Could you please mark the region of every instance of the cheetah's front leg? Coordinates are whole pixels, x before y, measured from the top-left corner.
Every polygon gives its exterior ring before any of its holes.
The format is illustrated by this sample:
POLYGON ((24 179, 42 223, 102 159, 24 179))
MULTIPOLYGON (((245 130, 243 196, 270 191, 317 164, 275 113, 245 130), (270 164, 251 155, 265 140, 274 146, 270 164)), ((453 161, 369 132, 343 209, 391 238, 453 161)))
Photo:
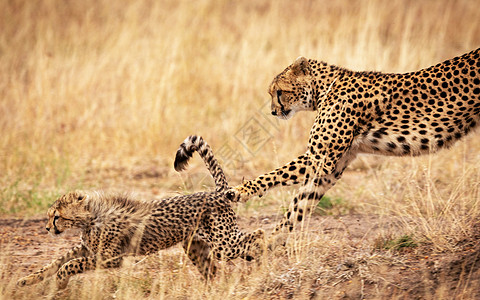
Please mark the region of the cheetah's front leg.
POLYGON ((323 196, 341 177, 346 167, 357 157, 357 150, 352 148, 341 157, 335 166, 333 172, 327 175, 319 177, 314 175, 309 177, 298 193, 290 204, 288 211, 284 215, 282 221, 278 224, 274 230, 274 233, 282 231, 285 226, 291 231, 293 228, 295 222, 300 222, 304 219, 304 214, 317 205, 323 196))
POLYGON ((64 255, 57 259, 53 261, 49 264, 38 271, 22 278, 17 281, 17 286, 23 286, 35 284, 56 273, 59 268, 66 262, 74 258, 83 256, 87 254, 88 250, 82 245, 73 248, 64 255))
POLYGON ((355 148, 352 148, 343 155, 336 165, 332 173, 321 177, 309 176, 309 178, 301 188, 299 192, 294 198, 282 219, 276 226, 271 236, 268 241, 269 248, 274 248, 279 245, 284 245, 285 243, 286 236, 280 233, 285 233, 285 228, 290 232, 292 231, 296 223, 302 222, 306 213, 317 206, 318 203, 326 192, 340 179, 347 166, 356 158, 357 152, 355 148))
POLYGON ((82 257, 73 259, 62 265, 59 269, 56 276, 56 281, 58 289, 63 289, 67 286, 70 277, 76 274, 86 272, 84 271, 95 269, 96 264, 96 260, 94 256, 87 257, 82 257))
POLYGON ((226 197, 233 201, 240 201, 245 202, 250 198, 254 196, 261 196, 269 189, 279 185, 287 186, 300 183, 304 181, 304 177, 307 169, 311 164, 309 154, 307 153, 302 155, 285 165, 269 173, 260 176, 253 180, 246 181, 242 184, 232 188, 226 192, 226 197))

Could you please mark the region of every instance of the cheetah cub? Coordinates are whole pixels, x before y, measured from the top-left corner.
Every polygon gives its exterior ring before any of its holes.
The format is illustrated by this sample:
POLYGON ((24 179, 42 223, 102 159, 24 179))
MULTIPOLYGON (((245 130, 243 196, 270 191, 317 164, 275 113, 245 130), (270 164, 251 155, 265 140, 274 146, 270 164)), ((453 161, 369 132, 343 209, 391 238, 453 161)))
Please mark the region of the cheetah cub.
POLYGON ((180 146, 176 154, 174 166, 177 171, 185 169, 195 150, 201 155, 215 181, 216 189, 211 192, 202 192, 146 202, 123 195, 106 194, 99 192, 70 192, 60 197, 49 209, 46 230, 56 236, 70 228, 77 228, 81 229, 82 243, 38 271, 19 280, 16 285, 22 286, 34 284, 56 273, 56 281, 58 288, 65 288, 71 276, 93 269, 119 267, 123 257, 127 255, 147 255, 182 242, 184 251, 206 279, 212 278, 216 272, 215 261, 225 261, 241 257, 247 260, 258 258, 264 251, 264 231, 260 228, 251 233, 246 233, 239 231, 231 201, 223 196, 228 185, 223 171, 214 157, 211 148, 200 136, 190 136, 180 146))

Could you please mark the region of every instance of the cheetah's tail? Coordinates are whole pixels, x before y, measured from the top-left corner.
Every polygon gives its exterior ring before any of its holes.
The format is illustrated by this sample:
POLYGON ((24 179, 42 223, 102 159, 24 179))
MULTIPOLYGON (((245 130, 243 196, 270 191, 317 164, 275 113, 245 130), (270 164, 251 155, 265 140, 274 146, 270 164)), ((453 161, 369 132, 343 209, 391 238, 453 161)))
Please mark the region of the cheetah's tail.
POLYGON ((201 136, 192 135, 186 138, 177 151, 174 163, 175 170, 179 172, 186 169, 189 160, 192 156, 193 152, 197 151, 204 161, 207 167, 215 181, 216 187, 216 191, 222 191, 228 188, 228 184, 225 176, 223 170, 218 163, 213 154, 213 152, 209 145, 205 142, 201 136))

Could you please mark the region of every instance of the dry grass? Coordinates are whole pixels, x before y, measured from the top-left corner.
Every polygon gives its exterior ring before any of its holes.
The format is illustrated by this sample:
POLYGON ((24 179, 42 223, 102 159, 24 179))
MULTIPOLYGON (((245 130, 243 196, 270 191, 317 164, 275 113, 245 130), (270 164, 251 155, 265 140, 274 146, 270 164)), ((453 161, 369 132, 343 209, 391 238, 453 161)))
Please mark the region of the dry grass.
MULTIPOLYGON (((3 1, 0 5, 0 169, 0 213, 26 216, 42 212, 57 194, 74 188, 129 187, 149 195, 178 191, 200 186, 204 167, 183 183, 179 176, 174 176, 171 166, 176 148, 188 134, 201 134, 219 153, 234 185, 243 177, 252 178, 290 160, 304 151, 314 114, 304 112, 287 122, 278 122, 268 116, 269 101, 266 89, 272 77, 300 55, 320 59, 356 70, 376 70, 390 72, 411 71, 469 51, 480 46, 480 10, 476 1, 282 1, 101 1, 3 1), (259 143, 242 147, 248 127, 261 130, 259 143), (126 179, 152 177, 156 182, 130 184, 126 179), (233 148, 235 156, 226 155, 233 148)), ((400 217, 400 234, 408 234, 437 253, 458 251, 460 242, 475 236, 472 230, 479 217, 480 147, 476 133, 450 149, 428 158, 360 158, 329 194, 348 206, 348 210, 364 215, 370 214, 400 217)), ((154 278, 142 268, 125 277, 114 271, 106 282, 98 283, 93 276, 74 283, 67 296, 75 298, 136 298, 140 296, 171 298, 251 298, 328 296, 361 298, 366 282, 377 282, 375 295, 403 295, 379 287, 380 278, 368 278, 379 261, 387 259, 394 265, 401 263, 388 252, 381 257, 365 248, 353 249, 346 239, 312 234, 308 243, 304 231, 280 259, 271 256, 269 265, 256 268, 248 275, 243 264, 232 268, 241 276, 227 276, 211 287, 205 287, 194 271, 162 262, 154 272, 162 272, 154 278), (354 261, 344 274, 337 267, 350 255, 354 261)), ((260 201, 256 199, 238 209, 244 218, 277 214, 291 196, 292 189, 279 189, 260 201)), ((14 281, 0 284, 1 294, 8 295, 12 291, 14 281)), ((176 254, 160 256, 177 264, 186 259, 176 254)), ((29 297, 29 292, 48 293, 48 284, 16 297, 29 297)), ((436 292, 426 291, 419 295, 430 298, 445 292, 440 289, 436 292)), ((464 287, 462 295, 468 298, 470 288, 464 287)))

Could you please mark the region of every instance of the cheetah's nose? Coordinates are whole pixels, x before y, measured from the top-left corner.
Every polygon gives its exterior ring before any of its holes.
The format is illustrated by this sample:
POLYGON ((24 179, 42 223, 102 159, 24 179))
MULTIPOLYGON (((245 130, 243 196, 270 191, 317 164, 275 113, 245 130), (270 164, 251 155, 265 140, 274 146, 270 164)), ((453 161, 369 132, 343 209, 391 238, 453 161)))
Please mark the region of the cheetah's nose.
POLYGON ((277 115, 276 111, 272 111, 271 113, 274 117, 275 116, 277 115))
POLYGON ((46 227, 46 230, 49 231, 51 229, 48 227, 46 227))

